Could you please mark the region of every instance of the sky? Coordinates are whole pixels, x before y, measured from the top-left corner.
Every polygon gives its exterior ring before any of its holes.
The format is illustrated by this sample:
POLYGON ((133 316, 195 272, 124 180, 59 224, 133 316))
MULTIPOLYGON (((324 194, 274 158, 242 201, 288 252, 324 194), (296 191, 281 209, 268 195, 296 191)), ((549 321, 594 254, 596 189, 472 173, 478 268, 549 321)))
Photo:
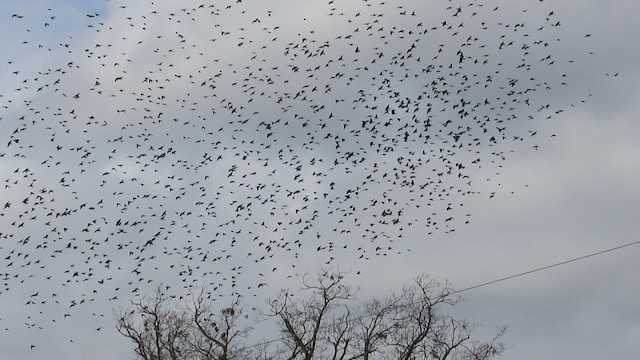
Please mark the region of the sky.
MULTIPOLYGON (((291 275, 330 265, 351 274, 348 281, 360 287, 360 298, 385 295, 423 272, 462 289, 638 240, 640 151, 637 98, 640 94, 637 39, 640 34, 634 20, 640 5, 632 0, 598 1, 556 0, 532 1, 345 1, 279 2, 273 5, 249 0, 216 3, 156 1, 10 1, 0 3, 0 33, 5 36, 0 62, 0 274, 0 359, 64 358, 69 359, 134 359, 132 346, 114 330, 113 312, 163 281, 181 295, 191 286, 209 282, 222 302, 239 295, 250 305, 293 285, 291 275)), ((640 333, 638 245, 463 292, 464 301, 451 310, 453 314, 479 322, 478 338, 490 338, 498 326, 509 325, 504 359, 634 358, 640 333)))

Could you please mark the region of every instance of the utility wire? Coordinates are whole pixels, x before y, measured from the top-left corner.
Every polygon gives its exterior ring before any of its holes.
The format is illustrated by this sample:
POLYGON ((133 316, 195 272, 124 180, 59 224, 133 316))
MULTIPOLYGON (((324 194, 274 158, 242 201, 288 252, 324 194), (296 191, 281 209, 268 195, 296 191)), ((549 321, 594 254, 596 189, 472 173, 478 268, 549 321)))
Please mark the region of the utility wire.
POLYGON ((582 256, 563 261, 531 270, 512 275, 465 288, 458 290, 453 291, 451 294, 459 293, 485 286, 504 281, 526 275, 562 265, 592 257, 631 246, 640 244, 640 241, 633 242, 622 245, 582 256))
MULTIPOLYGON (((592 257, 624 248, 640 244, 640 240, 637 241, 610 248, 578 257, 541 267, 490 281, 482 283, 462 289, 449 292, 448 295, 451 295, 464 292, 481 287, 482 287, 501 282, 526 275, 555 267, 577 261, 592 257)), ((280 338, 269 340, 259 343, 243 347, 239 350, 245 350, 265 345, 286 339, 286 337, 280 337, 280 338)), ((365 315, 355 318, 358 319, 362 319, 371 315, 365 315)))

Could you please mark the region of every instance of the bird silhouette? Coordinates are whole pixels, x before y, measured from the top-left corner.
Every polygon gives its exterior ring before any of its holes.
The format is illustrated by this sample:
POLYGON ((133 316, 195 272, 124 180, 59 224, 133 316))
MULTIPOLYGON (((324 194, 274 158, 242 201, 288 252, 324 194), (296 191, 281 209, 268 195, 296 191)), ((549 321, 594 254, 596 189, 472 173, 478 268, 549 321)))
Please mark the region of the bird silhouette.
MULTIPOLYGON (((555 56, 562 43, 556 36, 562 21, 543 3, 528 1, 526 10, 501 20, 502 6, 487 8, 480 2, 448 1, 437 19, 421 12, 416 2, 365 1, 356 10, 340 2, 328 1, 315 13, 295 15, 283 8, 247 1, 223 1, 210 4, 151 5, 142 12, 125 5, 111 5, 108 20, 96 8, 73 20, 92 33, 82 40, 64 32, 58 8, 41 14, 22 11, 5 16, 17 30, 14 46, 48 58, 36 71, 11 53, 3 53, 3 76, 13 88, 3 87, 1 124, 9 130, 2 133, 2 183, 0 268, 3 273, 0 297, 22 293, 30 312, 43 310, 43 315, 24 322, 29 329, 44 326, 46 315, 57 321, 73 321, 75 312, 120 304, 162 282, 174 284, 171 295, 184 297, 205 278, 215 296, 265 294, 274 276, 294 274, 310 255, 327 265, 348 261, 359 274, 379 256, 400 255, 411 248, 408 230, 419 228, 426 235, 448 233, 471 221, 459 211, 469 197, 478 195, 479 169, 498 175, 512 148, 525 144, 537 150, 542 131, 537 124, 564 112, 553 103, 553 95, 570 85, 573 60, 555 56)), ((94 331, 104 329, 103 315, 96 310, 94 331)), ((496 191, 479 194, 494 199, 496 191)))

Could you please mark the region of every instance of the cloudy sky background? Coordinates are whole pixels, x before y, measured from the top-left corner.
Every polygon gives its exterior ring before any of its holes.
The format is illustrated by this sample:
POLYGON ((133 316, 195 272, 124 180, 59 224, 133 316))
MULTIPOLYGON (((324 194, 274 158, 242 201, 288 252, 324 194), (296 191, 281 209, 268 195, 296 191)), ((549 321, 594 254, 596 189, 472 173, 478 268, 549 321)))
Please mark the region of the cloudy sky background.
MULTIPOLYGON (((538 138, 525 142, 506 142, 501 146, 509 153, 499 168, 489 165, 471 171, 475 195, 453 198, 453 203, 464 202, 464 209, 456 209, 456 232, 436 231, 429 236, 419 227, 407 229, 387 256, 376 256, 367 262, 353 260, 361 254, 352 250, 336 255, 335 262, 342 270, 363 272, 350 280, 362 287, 361 295, 384 294, 422 272, 451 282, 459 289, 638 240, 640 161, 640 126, 636 120, 640 108, 636 100, 639 94, 638 49, 632 42, 640 35, 633 18, 640 10, 638 2, 618 0, 613 2, 544 0, 509 4, 497 1, 485 4, 486 8, 500 7, 487 24, 522 19, 535 23, 552 8, 562 26, 547 35, 562 38, 562 44, 553 48, 554 58, 576 60, 557 71, 569 73, 568 85, 549 94, 535 94, 563 112, 544 122, 510 124, 509 131, 538 130, 538 138), (470 224, 463 225, 466 213, 471 213, 470 224)), ((180 44, 166 15, 181 8, 190 9, 199 4, 174 8, 167 2, 148 3, 56 1, 10 2, 0 4, 0 32, 6 37, 0 70, 1 131, 4 147, 24 111, 23 100, 31 100, 36 107, 63 108, 66 118, 73 107, 79 115, 111 113, 117 109, 143 108, 131 98, 122 96, 103 102, 85 91, 100 77, 105 94, 115 93, 125 85, 144 92, 138 80, 159 61, 173 62, 174 73, 232 63, 239 72, 252 47, 237 48, 237 38, 220 40, 219 53, 207 53, 198 60, 186 61, 179 51, 162 60, 152 49, 172 48, 180 44), (67 67, 64 87, 69 100, 37 94, 37 85, 22 82, 39 72, 67 67), (126 85, 111 82, 124 67, 127 71, 126 85), (98 54, 108 54, 104 61, 110 66, 96 66, 98 54), (95 43, 114 44, 110 49, 96 48, 95 43), (85 49, 93 49, 96 55, 87 61, 85 49), (153 9, 163 16, 153 19, 148 15, 153 9), (71 98, 82 89, 80 102, 71 98), (22 19, 11 18, 11 14, 22 14, 22 19), (165 41, 150 34, 163 34, 165 41), (57 19, 48 21, 51 12, 57 19), (99 12, 98 18, 86 17, 99 12)), ((589 359, 632 358, 638 353, 637 341, 640 336, 639 246, 629 248, 465 292, 466 300, 454 310, 457 315, 482 322, 478 337, 490 337, 495 327, 508 323, 506 359, 571 358, 589 359)), ((86 359, 133 358, 130 346, 115 330, 110 322, 112 308, 126 302, 126 293, 119 296, 119 302, 105 300, 114 293, 102 290, 92 306, 81 308, 65 319, 65 306, 23 306, 32 292, 57 293, 66 299, 90 298, 95 285, 73 284, 63 287, 44 280, 45 276, 65 271, 72 262, 82 271, 84 258, 76 253, 41 259, 47 270, 26 267, 20 278, 35 274, 21 285, 14 281, 0 296, 1 324, 0 359, 29 359, 46 355, 53 358, 86 359), (24 325, 31 322, 45 325, 42 330, 24 325)), ((220 19, 220 29, 235 29, 256 14, 267 26, 282 26, 279 43, 313 27, 320 36, 343 31, 322 16, 328 5, 320 2, 302 5, 246 5, 250 14, 220 19), (266 9, 273 11, 270 21, 264 19, 266 9)), ((100 190, 101 173, 123 162, 131 167, 117 173, 125 180, 167 178, 181 171, 163 168, 164 174, 144 174, 131 162, 116 158, 110 164, 103 157, 114 148, 126 153, 132 143, 96 149, 95 179, 89 177, 74 188, 80 200, 56 198, 58 207, 103 199, 112 207, 127 197, 109 196, 118 186, 100 190)), ((23 143, 34 143, 34 149, 16 150, 10 147, 0 161, 2 176, 20 168, 40 169, 39 184, 47 183, 46 170, 38 165, 56 150, 44 125, 38 126, 23 143), (14 157, 13 153, 36 154, 32 157, 14 157)), ((223 269, 223 276, 236 275, 242 287, 258 284, 256 273, 264 273, 272 292, 287 285, 292 258, 280 252, 269 264, 245 263, 242 274, 223 269), (271 272, 273 265, 288 271, 271 272)), ((180 34, 193 43, 206 43, 210 26, 181 14, 180 34)), ((427 24, 437 24, 444 15, 443 3, 405 2, 427 24)), ((325 262, 312 245, 299 254, 296 270, 313 270, 325 262)), ((211 113, 209 107, 190 112, 176 103, 163 108, 167 120, 211 113)), ((165 124, 151 131, 169 131, 176 140, 184 136, 197 138, 199 129, 165 124)), ((136 279, 129 271, 95 274, 114 277, 109 286, 131 289, 127 283, 136 279)), ((27 187, 2 189, 2 202, 19 203, 29 192, 27 187)), ((26 233, 21 228, 15 238, 3 238, 0 253, 4 259, 26 233)), ((118 137, 120 125, 112 125, 89 133, 110 140, 118 137)), ((348 2, 338 6, 346 15, 368 10, 363 2, 348 2)), ((199 147, 186 140, 179 150, 195 154, 194 164, 202 160, 199 147)), ((241 35, 258 43, 269 41, 274 35, 258 31, 241 35)), ((315 230, 330 235, 336 217, 325 217, 315 230)), ((132 269, 130 256, 113 255, 114 266, 132 269)), ((81 153, 60 158, 73 173, 81 153)), ((0 220, 5 230, 18 214, 15 206, 0 220)), ((162 92, 169 98, 183 98, 184 89, 176 86, 162 92)), ((32 247, 49 229, 30 228, 32 247)), ((283 165, 275 182, 284 183, 294 175, 283 165)), ((259 170, 262 163, 255 157, 238 171, 259 170)), ((294 150, 306 161, 319 155, 303 150, 304 143, 294 150)), ((541 67, 534 75, 539 79, 558 75, 541 67)), ((228 156, 218 170, 225 173, 237 158, 228 156)), ((65 147, 81 146, 84 139, 67 137, 65 147)), ((250 251, 242 247, 227 250, 237 258, 250 251)), ((74 223, 91 221, 94 215, 76 215, 74 223)), ((260 139, 260 134, 236 133, 237 138, 260 139)), ((53 169, 50 182, 54 186, 63 171, 53 169)), ((354 115, 336 104, 336 118, 342 110, 346 116, 354 115)), ((179 281, 172 272, 155 275, 179 281)), ((125 192, 135 194, 135 184, 127 184, 125 192)), ((272 46, 263 53, 277 60, 272 46)), ((324 183, 305 191, 323 191, 324 183)), ((379 196, 380 186, 365 196, 379 196)), ((431 42, 448 41, 445 33, 431 42)), ((5 271, 15 275, 17 262, 5 271)), ((321 164, 313 170, 327 171, 328 165, 321 164)), ((115 250, 106 245, 99 248, 104 253, 115 250)), ((303 205, 295 201, 287 205, 294 209, 303 205)), ((257 209, 253 217, 268 216, 257 209)), ((162 260, 162 248, 153 253, 162 260)), ((260 108, 261 112, 274 111, 278 108, 260 108)), ((346 175, 336 182, 349 183, 346 175)))

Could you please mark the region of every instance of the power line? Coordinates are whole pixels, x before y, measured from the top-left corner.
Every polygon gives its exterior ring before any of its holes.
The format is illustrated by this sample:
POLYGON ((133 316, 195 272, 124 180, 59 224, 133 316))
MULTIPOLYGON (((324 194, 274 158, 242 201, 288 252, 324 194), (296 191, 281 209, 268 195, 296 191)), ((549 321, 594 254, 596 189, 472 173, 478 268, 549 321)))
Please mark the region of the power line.
MULTIPOLYGON (((592 257, 624 248, 640 244, 640 240, 637 241, 610 248, 578 257, 552 264, 530 270, 505 277, 486 282, 465 288, 458 290, 451 291, 449 295, 460 293, 504 281, 519 277, 540 271, 577 261, 592 257)), ((239 350, 245 350, 269 344, 286 339, 284 336, 276 339, 268 340, 263 342, 243 347, 239 350)), ((371 315, 364 315, 354 318, 356 319, 363 319, 371 315)))
POLYGON ((562 265, 592 257, 634 245, 640 244, 640 241, 633 242, 622 245, 604 250, 578 257, 556 263, 531 270, 512 275, 494 280, 479 284, 469 287, 454 291, 451 294, 461 293, 469 290, 485 286, 504 281, 526 275, 562 265))

